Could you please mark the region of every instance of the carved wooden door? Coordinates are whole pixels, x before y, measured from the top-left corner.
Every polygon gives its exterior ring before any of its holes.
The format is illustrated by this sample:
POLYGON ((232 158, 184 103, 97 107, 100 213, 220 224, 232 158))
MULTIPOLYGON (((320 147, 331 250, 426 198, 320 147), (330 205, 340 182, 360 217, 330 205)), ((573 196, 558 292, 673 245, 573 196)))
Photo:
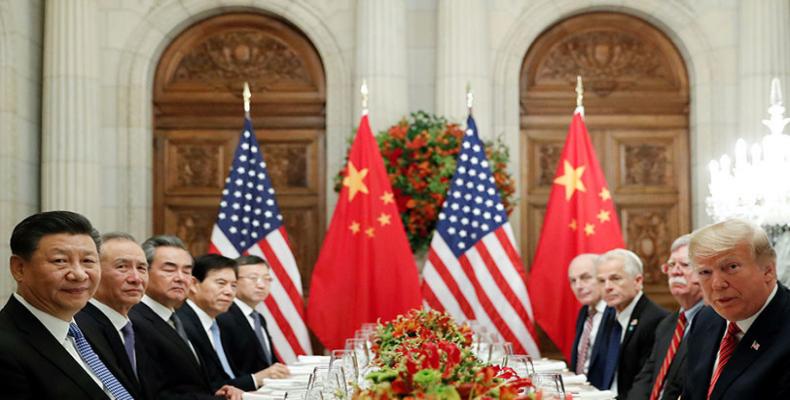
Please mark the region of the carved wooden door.
POLYGON ((185 241, 194 255, 204 254, 207 250, 224 183, 243 124, 242 89, 244 81, 249 82, 252 92, 251 116, 284 219, 306 292, 313 267, 324 231, 325 185, 321 175, 325 168, 325 80, 320 58, 305 35, 286 22, 263 14, 237 13, 219 16, 202 21, 187 29, 172 42, 163 54, 157 67, 154 86, 154 228, 156 233, 176 234, 185 241))
POLYGON ((585 121, 617 207, 627 247, 639 254, 645 262, 645 293, 666 307, 677 307, 667 288, 666 278, 660 271, 660 265, 668 258, 671 241, 690 230, 688 96, 688 81, 685 65, 678 51, 664 34, 641 19, 618 13, 590 13, 569 18, 547 30, 533 43, 524 60, 520 78, 521 114, 521 156, 525 163, 522 173, 522 218, 524 254, 533 259, 554 174, 575 105, 576 74, 583 76, 586 116, 585 121))

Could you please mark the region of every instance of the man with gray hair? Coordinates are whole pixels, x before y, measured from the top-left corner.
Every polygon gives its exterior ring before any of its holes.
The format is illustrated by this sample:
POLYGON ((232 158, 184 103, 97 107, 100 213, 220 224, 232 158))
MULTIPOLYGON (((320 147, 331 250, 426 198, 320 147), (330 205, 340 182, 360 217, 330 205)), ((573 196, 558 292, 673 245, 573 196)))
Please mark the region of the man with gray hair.
MULTIPOLYGON (((576 256, 571 262, 568 268, 568 274, 571 288, 576 298, 582 306, 579 311, 577 318, 575 339, 572 347, 570 367, 578 374, 588 374, 589 367, 593 364, 593 360, 603 356, 601 350, 604 340, 603 331, 605 326, 600 322, 610 319, 614 313, 614 309, 606 307, 606 303, 602 299, 601 288, 597 280, 595 264, 598 255, 588 253, 576 256)), ((600 389, 605 389, 600 379, 592 379, 588 379, 592 385, 600 389)))
POLYGON ((692 265, 699 279, 705 301, 709 305, 699 312, 688 336, 687 375, 682 398, 691 400, 764 399, 790 399, 790 291, 776 280, 776 254, 765 231, 761 228, 745 220, 731 219, 702 228, 693 233, 689 247, 692 265))
POLYGON ((598 282, 602 287, 604 301, 616 310, 616 317, 608 325, 606 337, 609 341, 602 372, 610 384, 610 389, 618 394, 618 399, 626 399, 635 377, 647 360, 655 339, 655 330, 658 324, 668 313, 654 303, 642 292, 643 284, 643 264, 635 253, 625 249, 614 249, 605 253, 596 260, 598 282), (612 361, 616 359, 616 372, 612 361))
POLYGON ((670 292, 680 305, 680 310, 669 315, 660 322, 656 330, 656 340, 647 362, 635 379, 633 386, 628 395, 629 400, 677 399, 682 393, 685 377, 688 340, 685 340, 697 313, 703 308, 702 293, 698 278, 689 263, 688 248, 691 236, 687 234, 676 239, 671 246, 671 254, 667 262, 662 265, 661 269, 668 277, 670 292))

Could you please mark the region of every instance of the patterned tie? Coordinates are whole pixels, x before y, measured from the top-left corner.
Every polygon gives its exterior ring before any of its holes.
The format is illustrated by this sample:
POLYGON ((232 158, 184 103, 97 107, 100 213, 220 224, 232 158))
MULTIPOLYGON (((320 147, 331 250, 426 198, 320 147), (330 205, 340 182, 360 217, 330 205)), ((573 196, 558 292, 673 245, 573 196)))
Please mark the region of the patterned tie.
POLYGON ((215 320, 210 327, 213 339, 215 351, 225 372, 231 379, 235 378, 235 375, 231 369, 222 344, 221 339, 219 328, 215 320))
POLYGON ((252 311, 250 315, 253 318, 255 335, 260 343, 264 353, 267 364, 269 365, 273 364, 269 344, 263 332, 262 322, 262 317, 257 311, 252 311))
POLYGON ((733 353, 738 343, 737 334, 741 332, 737 325, 732 322, 728 322, 727 330, 721 343, 718 355, 719 363, 711 379, 707 396, 707 399, 710 399, 715 385, 723 370, 733 353))
POLYGON ((135 374, 137 374, 137 370, 135 348, 135 338, 132 324, 131 320, 119 330, 122 334, 124 341, 124 345, 126 353, 130 361, 133 370, 135 374))
POLYGON ((594 307, 589 307, 589 311, 585 321, 582 334, 580 338, 581 349, 579 349, 576 366, 576 374, 580 375, 585 373, 584 369, 588 354, 591 343, 590 342, 594 315, 596 311, 594 307))
POLYGON ((75 323, 70 323, 68 333, 68 335, 73 338, 77 352, 82 359, 115 399, 120 400, 135 400, 127 391, 112 373, 111 373, 93 350, 81 331, 75 323))
POLYGON ((667 374, 670 366, 676 354, 678 348, 683 337, 687 321, 685 313, 681 312, 679 315, 675 330, 674 331, 673 337, 654 384, 649 399, 654 400, 658 399, 662 389, 667 374))

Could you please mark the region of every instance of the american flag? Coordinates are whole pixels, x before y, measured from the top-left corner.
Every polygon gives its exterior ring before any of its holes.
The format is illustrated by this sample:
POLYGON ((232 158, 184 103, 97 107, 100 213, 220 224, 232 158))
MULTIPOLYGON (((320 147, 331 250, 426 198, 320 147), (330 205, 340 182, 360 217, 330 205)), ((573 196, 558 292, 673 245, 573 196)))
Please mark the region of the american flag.
POLYGON ((532 310, 524 280, 525 274, 506 213, 499 196, 483 144, 479 138, 474 120, 470 115, 467 121, 467 128, 455 172, 434 233, 423 273, 422 291, 425 300, 430 307, 448 312, 458 320, 474 320, 513 344, 515 353, 539 356, 539 350, 536 344, 532 310))
POLYGON ((270 265, 273 278, 271 293, 257 309, 266 318, 268 331, 279 359, 284 362, 295 362, 298 355, 312 353, 308 332, 305 322, 301 278, 293 255, 290 249, 281 213, 275 198, 275 193, 249 117, 245 117, 244 126, 224 188, 217 220, 212 232, 210 252, 233 258, 243 254, 257 255, 265 259, 270 265))

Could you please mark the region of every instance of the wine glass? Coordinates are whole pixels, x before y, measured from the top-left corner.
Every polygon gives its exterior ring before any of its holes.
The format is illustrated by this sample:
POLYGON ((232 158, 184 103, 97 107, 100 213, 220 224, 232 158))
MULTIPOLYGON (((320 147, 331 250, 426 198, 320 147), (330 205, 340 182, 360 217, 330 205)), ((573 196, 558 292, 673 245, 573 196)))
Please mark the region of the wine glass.
POLYGON ((545 400, 565 400, 565 391, 561 373, 535 373, 532 378, 533 384, 538 392, 542 392, 542 398, 545 400))
POLYGON ((357 358, 358 368, 360 372, 364 371, 368 366, 370 362, 369 352, 367 342, 367 340, 363 339, 354 338, 350 338, 345 340, 345 350, 351 351, 355 353, 357 358))
POLYGON ((521 354, 514 354, 510 355, 505 355, 502 359, 501 365, 504 367, 509 367, 513 369, 520 377, 528 377, 533 376, 535 372, 531 357, 529 355, 521 354))
POLYGON ((486 356, 485 361, 489 363, 493 363, 498 362, 502 360, 508 356, 513 354, 513 348, 511 342, 504 342, 500 341, 490 343, 488 347, 488 353, 486 356))
POLYGON ((339 368, 343 368, 345 378, 348 386, 352 386, 358 382, 359 376, 359 369, 355 352, 348 350, 332 350, 329 367, 330 371, 339 368))

